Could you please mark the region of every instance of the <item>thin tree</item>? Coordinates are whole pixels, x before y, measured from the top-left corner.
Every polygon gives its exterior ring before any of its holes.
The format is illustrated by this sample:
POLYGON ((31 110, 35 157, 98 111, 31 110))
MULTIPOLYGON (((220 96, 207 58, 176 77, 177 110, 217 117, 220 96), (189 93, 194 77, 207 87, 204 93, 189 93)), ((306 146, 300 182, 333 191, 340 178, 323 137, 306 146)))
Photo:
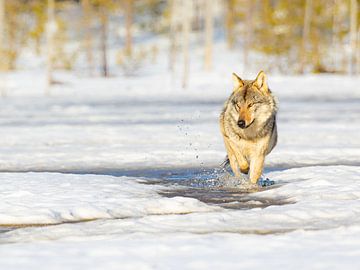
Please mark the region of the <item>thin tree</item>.
POLYGON ((170 71, 174 72, 175 67, 176 55, 176 39, 178 26, 178 22, 177 18, 176 13, 178 6, 178 0, 170 0, 169 4, 170 6, 170 18, 169 37, 169 41, 170 45, 169 50, 169 58, 168 67, 170 71))
POLYGON ((357 74, 356 73, 356 64, 357 35, 357 23, 358 7, 357 0, 350 0, 350 54, 349 69, 349 73, 353 75, 357 74))
POLYGON ((252 0, 247 0, 246 5, 245 25, 245 30, 243 52, 243 58, 244 72, 248 69, 249 65, 249 53, 252 41, 253 25, 253 8, 254 8, 252 0))
POLYGON ((192 12, 192 0, 185 0, 187 1, 183 2, 182 9, 182 40, 183 62, 183 72, 182 87, 185 88, 188 86, 189 74, 189 51, 190 39, 192 12))
MULTIPOLYGON (((5 0, 0 0, 0 54, 2 58, 2 65, 0 68, 4 70, 6 70, 8 65, 7 60, 7 56, 5 53, 5 45, 4 47, 5 41, 5 0)), ((1 92, 1 96, 4 97, 6 96, 6 83, 5 78, 2 78, 0 84, 1 92)))
POLYGON ((91 29, 92 8, 91 5, 90 0, 83 0, 81 1, 83 12, 83 28, 85 32, 84 35, 84 40, 83 40, 88 66, 88 71, 90 76, 93 75, 94 66, 93 65, 93 43, 91 29))
MULTIPOLYGON (((233 48, 235 38, 234 32, 235 20, 235 16, 236 0, 228 0, 226 1, 225 2, 225 22, 226 34, 226 38, 227 44, 229 48, 233 48)), ((205 0, 207 1, 209 0, 205 0)))
POLYGON ((5 41, 5 0, 0 0, 0 46, 1 54, 3 54, 5 41))
POLYGON ((102 74, 104 77, 108 77, 109 73, 107 56, 107 52, 108 48, 107 49, 108 29, 108 13, 106 7, 102 6, 99 7, 100 17, 100 29, 101 41, 100 39, 101 45, 100 44, 101 48, 102 70, 102 74))
POLYGON ((47 22, 46 33, 47 61, 46 82, 47 83, 46 88, 46 94, 49 95, 50 93, 50 88, 51 86, 54 82, 53 77, 53 73, 54 43, 54 39, 56 30, 55 11, 55 0, 48 0, 47 5, 47 22))
POLYGON ((205 1, 205 66, 205 70, 210 70, 212 67, 212 63, 213 37, 213 14, 212 5, 211 1, 205 1))
POLYGON ((125 51, 127 55, 131 55, 132 53, 132 31, 133 17, 134 1, 132 0, 125 0, 125 9, 124 7, 125 15, 125 26, 126 30, 125 43, 125 51))
POLYGON ((310 39, 310 29, 311 25, 312 9, 312 0, 306 0, 305 5, 305 10, 303 27, 302 36, 301 55, 301 60, 300 73, 304 73, 306 62, 307 64, 307 53, 309 45, 310 39))
POLYGON ((332 21, 332 44, 333 48, 332 49, 333 53, 332 54, 332 58, 333 70, 336 71, 338 67, 338 61, 339 47, 338 40, 340 21, 339 23, 338 4, 338 0, 333 0, 332 7, 333 12, 332 13, 333 16, 332 21))
POLYGON ((358 35, 357 43, 358 41, 357 47, 358 45, 357 50, 357 73, 360 73, 360 47, 359 49, 360 45, 360 28, 359 26, 357 37, 358 35))

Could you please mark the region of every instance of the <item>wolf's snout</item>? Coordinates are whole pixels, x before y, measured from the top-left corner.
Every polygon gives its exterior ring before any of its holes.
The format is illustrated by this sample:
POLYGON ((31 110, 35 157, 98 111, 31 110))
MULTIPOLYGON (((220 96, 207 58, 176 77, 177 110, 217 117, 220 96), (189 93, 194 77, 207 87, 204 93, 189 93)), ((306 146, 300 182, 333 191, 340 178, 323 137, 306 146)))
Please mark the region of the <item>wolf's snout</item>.
POLYGON ((245 128, 245 121, 243 120, 238 120, 238 122, 237 123, 240 128, 245 128))

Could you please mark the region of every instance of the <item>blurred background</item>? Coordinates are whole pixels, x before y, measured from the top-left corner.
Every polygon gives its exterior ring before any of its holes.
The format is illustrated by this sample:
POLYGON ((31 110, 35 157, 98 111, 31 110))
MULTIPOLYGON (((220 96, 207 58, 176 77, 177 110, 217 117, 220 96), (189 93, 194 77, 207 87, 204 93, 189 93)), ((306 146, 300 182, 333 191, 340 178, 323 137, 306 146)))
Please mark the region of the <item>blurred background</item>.
POLYGON ((0 0, 0 46, 2 79, 1 94, 6 97, 9 88, 6 84, 6 73, 10 71, 29 70, 38 70, 45 79, 46 91, 54 84, 67 82, 65 78, 57 81, 56 73, 60 71, 73 73, 79 76, 99 77, 134 76, 143 74, 148 67, 157 67, 152 72, 169 72, 181 87, 187 87, 191 78, 191 70, 194 66, 208 72, 221 65, 227 65, 225 59, 213 56, 222 53, 239 64, 234 69, 243 74, 251 73, 263 69, 269 72, 282 74, 329 73, 358 74, 360 70, 359 27, 359 0, 178 0, 6 0, 0 0))

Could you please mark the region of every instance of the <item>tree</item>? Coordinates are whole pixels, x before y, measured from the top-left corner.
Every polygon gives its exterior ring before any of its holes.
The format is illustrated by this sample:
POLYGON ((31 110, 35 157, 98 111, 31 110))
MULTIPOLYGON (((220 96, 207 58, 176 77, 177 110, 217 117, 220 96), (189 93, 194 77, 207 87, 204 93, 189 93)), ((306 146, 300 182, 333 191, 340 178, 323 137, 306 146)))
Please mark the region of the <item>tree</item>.
POLYGON ((205 1, 205 65, 204 65, 206 70, 210 70, 212 67, 212 57, 213 37, 213 14, 212 5, 211 1, 205 1))
POLYGON ((35 1, 31 1, 30 10, 31 13, 34 17, 34 23, 31 27, 29 34, 29 39, 35 43, 35 51, 37 55, 41 55, 41 44, 43 36, 46 31, 47 15, 47 1, 41 1, 33 0, 35 1))
POLYGON ((0 48, 1 52, 3 52, 5 41, 5 0, 0 0, 0 48))
POLYGON ((108 51, 107 45, 108 33, 108 16, 107 11, 105 7, 100 7, 100 12, 99 10, 100 16, 100 27, 101 41, 100 39, 101 45, 101 49, 102 69, 102 74, 104 77, 108 77, 109 73, 108 68, 107 51, 108 51))
POLYGON ((175 67, 176 53, 177 42, 176 38, 179 25, 179 19, 178 21, 179 16, 177 16, 177 12, 179 9, 179 0, 170 0, 170 12, 169 10, 170 16, 169 39, 170 44, 169 51, 169 60, 168 64, 169 70, 173 72, 175 67))
POLYGON ((47 3, 47 22, 46 33, 47 63, 46 80, 47 84, 46 89, 46 94, 50 94, 50 88, 53 83, 54 83, 53 76, 53 72, 54 50, 54 38, 56 33, 57 27, 55 17, 55 0, 48 0, 47 3))
POLYGON ((357 63, 356 59, 357 55, 356 56, 357 42, 357 27, 358 5, 357 0, 350 0, 350 54, 349 69, 349 73, 353 75, 356 74, 356 67, 357 63))
POLYGON ((84 44, 86 55, 88 66, 89 75, 91 76, 93 73, 93 68, 94 70, 93 63, 93 42, 91 30, 92 16, 92 7, 90 1, 91 0, 83 0, 81 1, 83 12, 83 28, 85 28, 84 40, 84 44))
MULTIPOLYGON (((2 56, 4 56, 5 32, 5 0, 0 0, 0 54, 3 58, 2 62, 3 61, 8 59, 7 58, 2 56)), ((6 89, 5 82, 4 78, 1 78, 0 86, 1 96, 4 97, 6 96, 6 89)), ((5 64, 6 66, 8 65, 6 64, 5 64)), ((2 67, 1 67, 2 69, 4 68, 2 67)))
POLYGON ((124 10, 125 14, 125 26, 126 30, 125 43, 125 50, 126 54, 130 56, 132 53, 132 32, 133 16, 134 4, 133 0, 125 0, 125 6, 124 10))
POLYGON ((192 10, 192 0, 185 0, 187 1, 183 2, 182 9, 182 40, 183 62, 183 72, 182 87, 185 88, 187 87, 189 78, 189 56, 190 34, 191 30, 192 10))
POLYGON ((254 9, 254 5, 252 0, 247 0, 246 3, 246 9, 247 9, 245 17, 245 30, 243 48, 243 60, 244 58, 243 64, 245 69, 249 68, 249 51, 251 47, 252 40, 254 19, 253 20, 254 9))
POLYGON ((301 61, 300 72, 304 73, 305 66, 307 62, 307 54, 309 46, 310 40, 310 31, 312 12, 312 0, 306 0, 305 4, 304 19, 302 35, 301 57, 301 61))
POLYGON ((104 77, 110 76, 109 75, 108 58, 108 34, 109 28, 108 30, 109 16, 110 12, 114 10, 116 7, 116 2, 112 0, 91 0, 92 6, 94 7, 94 11, 96 11, 95 16, 96 14, 99 19, 100 25, 100 45, 101 63, 102 61, 101 68, 101 72, 104 77))
POLYGON ((226 9, 225 20, 226 38, 227 44, 229 48, 233 48, 233 47, 235 40, 234 30, 236 22, 235 23, 236 13, 236 0, 229 0, 225 1, 225 11, 226 9))

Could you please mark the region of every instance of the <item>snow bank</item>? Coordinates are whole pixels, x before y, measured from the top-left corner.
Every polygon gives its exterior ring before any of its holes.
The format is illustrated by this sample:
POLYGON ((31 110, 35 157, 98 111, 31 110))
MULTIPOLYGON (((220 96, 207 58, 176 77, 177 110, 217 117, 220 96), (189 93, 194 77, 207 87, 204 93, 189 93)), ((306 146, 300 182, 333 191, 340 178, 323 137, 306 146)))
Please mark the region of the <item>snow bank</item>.
POLYGON ((210 211, 216 209, 193 199, 179 197, 173 198, 164 198, 156 193, 165 187, 146 185, 138 183, 138 179, 123 177, 118 177, 90 175, 79 175, 48 173, 1 173, 0 178, 0 196, 2 200, 0 204, 0 225, 49 224, 106 218, 119 218, 140 217, 145 215, 162 214, 183 214, 195 211, 210 211))
MULTIPOLYGON (((332 166, 328 167, 306 167, 273 172, 266 175, 278 183, 279 187, 247 195, 251 204, 268 199, 274 202, 278 200, 287 201, 289 204, 275 205, 264 208, 254 208, 247 210, 230 210, 205 204, 195 199, 182 197, 164 198, 156 193, 165 187, 137 183, 135 179, 123 177, 118 178, 105 176, 49 174, 36 173, 28 174, 6 174, 0 177, 4 187, 1 196, 4 200, 1 205, 1 224, 36 224, 55 223, 104 218, 122 218, 120 219, 76 224, 67 226, 65 232, 62 225, 57 232, 57 226, 51 227, 45 231, 40 228, 31 228, 7 233, 2 236, 3 241, 22 240, 35 236, 44 239, 58 237, 76 236, 79 231, 81 235, 104 235, 108 232, 122 234, 138 232, 167 233, 181 232, 200 233, 230 232, 235 233, 270 232, 281 232, 295 230, 313 230, 328 229, 360 223, 360 168, 345 166, 332 166)), ((172 189, 179 188, 173 185, 172 189)))

